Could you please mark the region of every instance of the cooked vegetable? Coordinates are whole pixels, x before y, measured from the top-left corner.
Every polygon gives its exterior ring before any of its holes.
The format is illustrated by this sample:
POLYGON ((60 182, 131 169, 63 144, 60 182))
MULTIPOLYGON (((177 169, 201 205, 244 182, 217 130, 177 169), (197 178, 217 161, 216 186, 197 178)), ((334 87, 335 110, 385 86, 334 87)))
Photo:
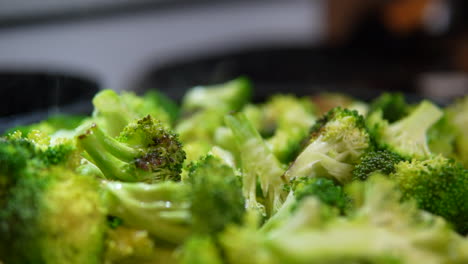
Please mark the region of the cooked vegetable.
POLYGON ((41 263, 165 264, 178 263, 236 264, 315 263, 393 263, 468 264, 468 235, 467 96, 444 109, 426 100, 411 106, 400 93, 384 94, 368 104, 342 94, 324 94, 313 97, 276 94, 260 104, 251 102, 251 83, 244 77, 223 84, 197 87, 187 92, 180 106, 155 90, 140 96, 127 92, 102 91, 93 98, 94 112, 91 117, 57 117, 24 127, 12 128, 0 141, 0 264, 41 263))
POLYGON ((153 182, 168 180, 180 180, 180 175, 183 162, 185 158, 185 153, 176 135, 167 130, 162 123, 157 121, 149 115, 141 119, 136 120, 126 125, 123 130, 117 138, 113 138, 102 131, 99 125, 93 124, 78 136, 78 143, 87 153, 91 157, 91 161, 101 170, 106 178, 132 182, 138 181, 153 182))

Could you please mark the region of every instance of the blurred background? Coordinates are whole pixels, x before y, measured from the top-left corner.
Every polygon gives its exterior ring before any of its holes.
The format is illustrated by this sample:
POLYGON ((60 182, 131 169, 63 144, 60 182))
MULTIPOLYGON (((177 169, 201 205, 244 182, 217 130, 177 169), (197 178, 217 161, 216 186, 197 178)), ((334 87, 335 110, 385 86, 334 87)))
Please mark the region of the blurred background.
POLYGON ((107 88, 141 92, 150 88, 157 88, 175 99, 180 99, 186 90, 194 85, 219 83, 242 75, 249 77, 255 85, 255 100, 262 100, 266 95, 276 92, 288 92, 303 95, 324 92, 345 92, 365 100, 375 97, 385 91, 400 91, 414 98, 428 97, 443 104, 457 97, 468 93, 468 1, 464 0, 203 0, 46 0, 39 1, 19 0, 12 1, 0 0, 0 126, 5 127, 41 119, 51 112, 87 113, 92 110, 90 100, 97 90, 107 88))

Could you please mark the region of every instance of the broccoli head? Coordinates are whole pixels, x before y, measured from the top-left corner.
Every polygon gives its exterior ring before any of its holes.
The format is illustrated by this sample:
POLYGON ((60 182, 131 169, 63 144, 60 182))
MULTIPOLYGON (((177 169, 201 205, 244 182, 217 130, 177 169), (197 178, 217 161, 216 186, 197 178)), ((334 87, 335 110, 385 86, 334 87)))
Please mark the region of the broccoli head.
POLYGON ((98 183, 92 178, 75 174, 71 171, 58 167, 42 169, 29 164, 17 175, 10 174, 9 177, 16 177, 14 183, 10 183, 8 188, 2 190, 5 196, 0 214, 0 259, 8 263, 100 263, 104 244, 104 236, 106 229, 104 207, 100 196, 98 183))
POLYGON ((352 171, 359 158, 373 146, 364 122, 364 118, 355 111, 339 108, 334 108, 318 121, 311 129, 310 138, 305 147, 283 176, 288 179, 307 177, 331 177, 342 183, 350 181, 352 176, 352 171))
POLYGON ((329 179, 323 178, 313 178, 306 177, 295 179, 292 183, 292 189, 296 198, 298 202, 302 201, 305 198, 311 196, 318 198, 322 203, 327 205, 338 209, 340 213, 344 213, 347 209, 349 205, 350 201, 346 194, 341 186, 329 179))
MULTIPOLYGON (((62 139, 54 144, 52 144, 49 135, 38 130, 32 130, 24 137, 21 131, 16 131, 1 139, 3 145, 9 148, 14 148, 18 151, 28 151, 28 163, 35 163, 36 166, 47 167, 54 165, 60 165, 74 170, 80 163, 80 151, 76 146, 75 142, 71 139, 62 139)), ((4 157, 13 157, 13 155, 6 153, 4 157)))
POLYGON ((446 111, 445 112, 441 119, 434 124, 428 131, 427 135, 428 145, 431 152, 435 154, 441 154, 446 157, 451 158, 455 157, 456 153, 455 150, 455 146, 457 134, 457 128, 450 122, 449 117, 446 111))
POLYGON ((468 131, 468 96, 464 96, 466 97, 461 98, 455 102, 447 108, 447 114, 448 122, 454 127, 456 132, 455 139, 455 158, 461 162, 468 169, 468 133, 465 131, 468 131))
POLYGON ((163 124, 157 121, 150 116, 147 116, 130 123, 126 126, 117 138, 113 138, 100 129, 99 125, 93 124, 77 137, 78 142, 89 155, 94 163, 103 173, 106 178, 111 179, 116 179, 124 181, 139 181, 152 182, 168 180, 180 180, 180 175, 185 155, 177 136, 166 129, 163 124))
POLYGON ((402 161, 406 160, 399 155, 393 152, 383 149, 385 150, 378 150, 370 151, 364 154, 361 158, 359 162, 355 167, 352 173, 353 175, 353 179, 360 180, 366 180, 372 173, 377 172, 387 175, 395 171, 395 165, 402 161))
POLYGON ((51 135, 59 131, 68 130, 72 130, 79 126, 86 116, 77 115, 55 114, 57 115, 52 115, 46 119, 40 122, 29 125, 15 127, 6 131, 5 136, 16 131, 20 131, 24 135, 26 135, 33 130, 38 130, 49 135, 51 135))
MULTIPOLYGON (((422 261, 433 264, 442 263, 463 263, 467 261, 466 248, 466 239, 454 233, 443 219, 418 209, 412 201, 401 202, 402 196, 394 182, 382 176, 374 175, 364 182, 356 181, 346 187, 346 193, 352 198, 354 205, 353 211, 346 217, 335 215, 331 209, 315 197, 309 196, 303 199, 296 210, 289 210, 283 221, 278 221, 266 229, 258 227, 258 221, 247 220, 240 226, 229 226, 220 236, 220 244, 229 263, 386 263, 413 263, 422 261)), ((272 217, 265 224, 277 219, 272 217)))
POLYGON ((369 115, 377 111, 381 111, 383 118, 391 123, 401 119, 407 115, 409 111, 409 108, 402 93, 385 93, 380 96, 372 101, 370 104, 369 115))
POLYGON ((114 90, 103 90, 96 94, 93 100, 94 109, 92 121, 99 125, 103 131, 113 137, 118 136, 124 127, 135 119, 138 119, 150 115, 159 120, 167 127, 171 127, 171 118, 166 109, 162 106, 160 101, 156 101, 154 95, 150 94, 145 97, 141 97, 129 92, 123 92, 119 95, 114 90))
POLYGON ((183 264, 222 264, 224 263, 222 259, 221 254, 218 249, 213 239, 208 236, 193 236, 185 242, 181 250, 180 263, 183 264))
POLYGON ((398 163, 395 168, 395 172, 389 176, 395 180, 402 191, 404 199, 413 199, 418 203, 419 207, 432 213, 444 217, 447 221, 451 222, 460 233, 464 234, 468 233, 468 170, 464 169, 461 165, 441 156, 439 156, 423 161, 414 160, 398 163))
POLYGON ((206 87, 202 86, 194 87, 187 93, 183 99, 182 107, 183 115, 177 124, 175 130, 180 136, 181 141, 189 147, 187 150, 188 156, 188 161, 195 161, 205 155, 216 144, 222 145, 222 147, 227 147, 221 142, 217 142, 220 138, 216 134, 218 129, 224 125, 224 116, 231 111, 239 110, 247 103, 250 98, 251 92, 250 82, 244 78, 239 78, 226 83, 206 87))
POLYGON ((123 226, 120 226, 116 228, 108 231, 106 239, 106 247, 104 261, 103 263, 122 264, 131 264, 135 263, 142 264, 158 264, 177 263, 174 255, 174 249, 175 248, 158 244, 154 240, 146 230, 135 229, 123 226))
POLYGON ((235 170, 218 157, 209 154, 189 166, 188 181, 191 185, 191 210, 193 230, 196 234, 211 235, 223 230, 226 225, 230 223, 240 223, 242 217, 245 210, 242 192, 241 180, 237 176, 235 170))
POLYGON ((423 159, 431 154, 428 144, 428 139, 427 134, 429 129, 442 117, 443 113, 438 107, 428 101, 423 101, 407 116, 391 124, 382 117, 383 111, 377 111, 370 115, 367 120, 370 130, 379 145, 384 148, 388 148, 389 150, 409 159, 415 157, 419 159, 423 159))
POLYGON ((182 108, 184 112, 191 112, 203 109, 215 109, 227 111, 233 111, 240 110, 245 103, 250 100, 251 94, 251 85, 249 80, 244 77, 240 77, 225 83, 211 86, 198 86, 193 88, 186 93, 183 99, 182 108))
POLYGON ((300 149, 300 143, 307 137, 309 129, 315 121, 314 108, 311 102, 306 98, 298 98, 291 95, 275 95, 263 106, 265 131, 269 127, 274 127, 274 134, 267 140, 267 144, 271 147, 272 151, 282 163, 286 164, 293 160, 299 151, 300 149))

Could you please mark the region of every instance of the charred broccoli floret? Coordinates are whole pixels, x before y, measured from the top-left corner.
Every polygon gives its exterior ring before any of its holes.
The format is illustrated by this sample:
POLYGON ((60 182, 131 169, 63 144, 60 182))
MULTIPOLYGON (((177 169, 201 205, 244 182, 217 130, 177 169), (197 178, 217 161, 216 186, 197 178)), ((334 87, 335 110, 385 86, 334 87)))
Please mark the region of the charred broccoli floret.
POLYGON ((339 108, 334 108, 323 117, 312 127, 308 143, 283 176, 288 179, 307 177, 331 177, 342 183, 351 180, 353 167, 358 161, 360 157, 372 147, 372 143, 364 122, 364 118, 355 111, 339 108))
POLYGON ((127 125, 117 138, 112 138, 100 129, 99 125, 94 124, 78 136, 78 142, 89 155, 94 163, 103 173, 106 178, 111 179, 116 179, 124 181, 137 181, 154 182, 168 180, 180 180, 180 174, 185 157, 185 153, 176 135, 170 132, 159 122, 154 119, 150 116, 146 116, 127 125))

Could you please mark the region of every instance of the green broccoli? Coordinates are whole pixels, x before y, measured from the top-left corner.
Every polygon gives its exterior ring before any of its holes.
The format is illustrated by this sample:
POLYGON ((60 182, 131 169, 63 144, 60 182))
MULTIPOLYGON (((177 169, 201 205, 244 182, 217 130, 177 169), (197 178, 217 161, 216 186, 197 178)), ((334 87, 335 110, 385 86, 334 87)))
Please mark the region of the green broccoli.
POLYGON ((190 195, 189 186, 181 183, 170 182, 164 182, 155 184, 139 183, 130 183, 114 182, 110 181, 105 183, 105 188, 107 191, 106 200, 108 208, 108 214, 119 218, 123 220, 123 226, 139 229, 146 230, 153 236, 166 243, 179 244, 183 242, 191 233, 190 195))
POLYGON ((8 263, 100 263, 104 244, 105 224, 105 210, 100 196, 98 183, 92 178, 79 175, 64 167, 52 166, 42 161, 40 152, 27 141, 13 141, 0 140, 0 200, 0 238, 0 259, 8 263))
POLYGON ((59 165, 74 169, 78 167, 81 159, 80 155, 80 151, 77 147, 73 139, 67 139, 65 138, 58 140, 52 145, 50 136, 38 130, 32 130, 24 137, 21 131, 15 131, 3 139, 3 142, 8 144, 19 145, 26 147, 32 152, 29 153, 34 153, 34 160, 37 164, 41 164, 44 168, 53 165, 59 165))
POLYGON ((15 127, 7 130, 4 135, 10 134, 16 131, 20 131, 24 135, 26 135, 33 130, 37 130, 47 134, 51 135, 59 131, 66 130, 72 130, 79 126, 86 117, 85 116, 77 115, 59 114, 55 114, 50 116, 46 119, 40 122, 29 125, 15 127))
POLYGON ((192 233, 202 235, 212 235, 223 230, 225 225, 232 222, 240 222, 244 209, 244 203, 240 183, 232 168, 226 165, 219 159, 210 155, 190 165, 188 177, 185 183, 166 182, 154 184, 136 183, 107 182, 109 214, 123 220, 123 226, 146 230, 153 236, 163 241, 175 244, 180 244, 192 233))
MULTIPOLYGON (((250 82, 244 78, 239 78, 232 81, 222 84, 206 87, 196 87, 190 90, 184 97, 182 106, 183 116, 176 125, 175 129, 184 145, 188 145, 187 152, 187 161, 194 161, 203 156, 216 144, 218 139, 216 134, 218 129, 224 125, 224 116, 231 111, 239 110, 246 104, 250 97, 251 93, 250 82)), ((227 147, 221 143, 221 147, 227 147)))
POLYGON ((187 163, 197 160, 207 154, 214 145, 215 132, 220 125, 222 125, 223 116, 220 114, 210 110, 202 111, 195 114, 189 118, 181 120, 176 127, 176 132, 180 137, 181 142, 183 142, 187 157, 186 158, 187 163))
POLYGON ((457 130, 455 126, 450 122, 447 112, 445 111, 443 117, 432 126, 428 129, 427 135, 428 145, 431 153, 437 154, 441 154, 446 157, 451 158, 455 157, 455 142, 457 135, 457 130))
POLYGON ((191 190, 191 202, 192 228, 195 234, 211 235, 223 230, 228 223, 240 223, 242 217, 245 210, 242 192, 241 180, 237 176, 235 170, 219 158, 211 154, 207 155, 189 166, 188 181, 192 187, 191 190))
POLYGON ((366 153, 362 156, 352 172, 354 180, 366 180, 371 174, 375 172, 379 172, 383 174, 388 175, 395 172, 395 165, 402 161, 406 160, 399 155, 393 152, 383 149, 385 150, 378 150, 370 151, 366 153))
POLYGON ((462 162, 466 169, 468 166, 468 133, 465 131, 468 131, 468 96, 464 96, 466 97, 461 98, 448 107, 447 110, 448 121, 455 129, 455 158, 461 162, 462 162))
POLYGON ((380 146, 409 159, 415 157, 419 159, 423 159, 431 154, 427 141, 427 134, 429 129, 433 125, 442 117, 443 113, 437 106, 427 101, 423 101, 407 116, 391 124, 382 118, 382 111, 377 111, 370 115, 367 120, 372 135, 376 138, 377 142, 380 146))
POLYGON ((410 162, 401 162, 396 165, 395 172, 389 176, 396 181, 403 193, 405 199, 414 199, 422 209, 426 210, 434 214, 444 217, 447 221, 451 222, 460 233, 465 234, 468 232, 468 170, 464 169, 461 165, 441 156, 439 156, 423 161, 413 160, 410 162))
POLYGON ((173 247, 166 246, 159 244, 157 244, 146 230, 141 230, 120 226, 116 228, 109 230, 107 234, 105 254, 103 263, 122 264, 131 264, 135 263, 142 264, 160 264, 177 263, 173 247))
POLYGON ((334 214, 330 207, 320 202, 316 197, 310 196, 301 201, 297 210, 289 211, 289 217, 266 230, 258 227, 258 221, 247 219, 242 226, 230 226, 220 235, 220 243, 228 263, 387 263, 413 263, 421 261, 425 263, 464 263, 468 257, 463 251, 467 246, 464 238, 454 233, 442 219, 420 210, 411 202, 401 203, 401 196, 394 183, 383 177, 374 176, 365 182, 353 182, 349 193, 353 200, 359 201, 349 216, 344 217, 334 214))
POLYGON ((283 201, 284 196, 283 189, 284 179, 281 177, 284 172, 281 164, 266 145, 259 133, 252 124, 242 112, 238 112, 225 117, 225 122, 232 131, 237 145, 239 156, 241 157, 243 178, 243 191, 246 198, 247 208, 256 208, 261 210, 261 206, 257 201, 257 179, 259 179, 261 191, 266 201, 266 207, 268 215, 273 215, 280 207, 283 201))
POLYGON ((194 236, 187 240, 181 249, 180 264, 222 264, 224 263, 222 259, 221 254, 218 250, 216 245, 213 240, 213 239, 208 236, 194 236))
POLYGON ((163 106, 157 104, 162 102, 155 101, 154 95, 150 94, 146 97, 140 97, 130 92, 123 92, 119 95, 114 90, 104 90, 97 93, 93 99, 94 111, 92 121, 101 127, 101 129, 112 137, 118 136, 125 126, 134 120, 150 115, 159 120, 167 127, 171 127, 171 116, 163 106))
POLYGON ((305 138, 306 140, 310 127, 315 123, 314 108, 311 102, 306 98, 298 98, 291 95, 274 95, 263 107, 264 117, 265 121, 264 122, 266 127, 274 127, 274 134, 267 140, 267 144, 271 147, 272 151, 281 162, 286 164, 293 160, 300 150, 300 144, 305 138))
POLYGON ((364 122, 364 118, 355 111, 339 108, 334 108, 318 121, 311 129, 309 142, 283 176, 288 180, 296 178, 309 177, 331 177, 342 183, 348 182, 352 176, 352 171, 359 158, 373 146, 364 122))
POLYGON ((157 90, 148 90, 142 97, 145 102, 149 111, 147 112, 151 113, 151 108, 156 109, 156 107, 160 111, 164 110, 166 114, 162 113, 163 118, 161 118, 161 121, 164 121, 167 115, 170 122, 169 123, 173 125, 179 119, 181 110, 179 105, 170 98, 164 94, 157 90))
POLYGON ((240 110, 245 103, 250 100, 251 94, 251 83, 246 77, 240 77, 225 83, 211 86, 198 86, 193 88, 186 93, 183 99, 182 106, 183 111, 187 113, 196 111, 202 109, 224 109, 224 111, 233 111, 240 110))
POLYGON ((313 196, 319 199, 322 203, 332 207, 337 208, 342 215, 347 210, 350 203, 349 199, 345 193, 342 187, 329 179, 323 178, 313 178, 305 177, 296 179, 292 183, 292 188, 297 201, 300 202, 306 197, 313 196))
POLYGON ((392 123, 401 119, 405 117, 409 112, 409 108, 402 93, 385 93, 373 100, 370 104, 369 114, 379 111, 383 112, 382 113, 382 117, 389 122, 392 123))
POLYGON ((88 153, 92 160, 91 160, 103 173, 106 178, 111 179, 117 179, 125 181, 140 181, 151 182, 169 180, 179 180, 183 162, 185 158, 185 153, 176 135, 168 131, 163 124, 157 121, 150 116, 146 116, 127 125, 116 139, 112 138, 100 129, 99 125, 94 124, 83 132, 77 137, 79 145, 88 153))

